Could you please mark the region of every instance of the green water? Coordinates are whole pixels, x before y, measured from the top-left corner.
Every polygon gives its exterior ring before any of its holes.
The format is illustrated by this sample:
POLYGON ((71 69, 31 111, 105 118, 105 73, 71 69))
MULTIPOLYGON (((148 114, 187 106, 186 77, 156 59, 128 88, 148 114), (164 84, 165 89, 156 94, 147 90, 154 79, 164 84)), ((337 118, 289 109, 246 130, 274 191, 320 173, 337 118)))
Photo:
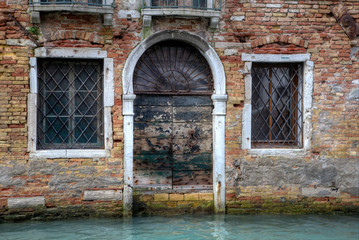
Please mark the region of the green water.
POLYGON ((4 223, 0 225, 0 240, 29 239, 47 240, 60 239, 67 240, 98 239, 144 240, 142 239, 182 239, 208 239, 263 240, 276 239, 295 240, 359 240, 359 216, 335 216, 303 215, 299 216, 267 215, 249 215, 241 216, 235 215, 217 216, 201 215, 199 216, 187 215, 185 216, 157 217, 135 217, 131 219, 95 219, 40 222, 4 223))

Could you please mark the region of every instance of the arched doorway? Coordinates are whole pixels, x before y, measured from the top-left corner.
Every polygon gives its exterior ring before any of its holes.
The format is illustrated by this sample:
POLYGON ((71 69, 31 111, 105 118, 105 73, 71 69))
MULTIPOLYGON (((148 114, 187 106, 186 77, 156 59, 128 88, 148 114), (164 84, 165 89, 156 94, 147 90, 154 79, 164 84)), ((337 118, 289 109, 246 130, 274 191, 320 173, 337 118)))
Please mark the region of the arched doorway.
POLYGON ((156 44, 147 49, 138 61, 134 71, 133 83, 136 96, 134 103, 134 186, 155 189, 212 189, 212 103, 211 96, 213 92, 213 79, 210 67, 205 59, 195 47, 180 41, 168 40, 156 44))
POLYGON ((137 63, 147 49, 158 43, 168 40, 175 40, 188 44, 197 49, 207 62, 211 71, 213 79, 213 91, 211 98, 213 107, 212 116, 212 177, 215 212, 224 212, 225 208, 225 129, 226 99, 227 101, 225 75, 223 66, 217 54, 211 46, 203 39, 193 34, 187 32, 175 30, 168 30, 155 33, 137 46, 131 53, 125 65, 122 76, 123 88, 123 94, 122 99, 123 107, 124 147, 124 187, 123 194, 124 214, 129 216, 132 212, 132 193, 134 185, 133 173, 134 153, 134 101, 136 97, 134 90, 134 74, 137 63))

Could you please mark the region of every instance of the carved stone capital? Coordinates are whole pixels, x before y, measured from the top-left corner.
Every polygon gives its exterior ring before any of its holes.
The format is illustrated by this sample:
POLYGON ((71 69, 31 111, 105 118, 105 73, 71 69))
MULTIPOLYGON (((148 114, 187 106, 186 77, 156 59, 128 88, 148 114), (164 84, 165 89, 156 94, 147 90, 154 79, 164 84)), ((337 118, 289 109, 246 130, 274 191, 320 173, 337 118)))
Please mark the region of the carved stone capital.
POLYGON ((31 23, 40 23, 40 12, 36 11, 32 11, 31 14, 31 23))
POLYGON ((219 24, 219 17, 211 17, 210 20, 210 28, 213 29, 217 29, 219 24))
POLYGON ((111 26, 112 24, 112 22, 113 14, 111 14, 105 13, 103 16, 104 22, 104 26, 111 26))
POLYGON ((148 15, 144 15, 143 18, 143 26, 146 27, 151 27, 152 21, 152 16, 148 15))

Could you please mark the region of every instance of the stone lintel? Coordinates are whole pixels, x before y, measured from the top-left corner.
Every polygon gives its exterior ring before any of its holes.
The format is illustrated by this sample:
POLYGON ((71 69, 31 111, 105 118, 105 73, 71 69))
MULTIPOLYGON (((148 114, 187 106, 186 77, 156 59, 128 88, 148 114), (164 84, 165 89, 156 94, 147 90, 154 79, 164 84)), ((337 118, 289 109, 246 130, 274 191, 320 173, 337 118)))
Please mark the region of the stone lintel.
POLYGON ((43 47, 35 49, 35 55, 36 57, 49 58, 53 57, 60 58, 80 58, 93 59, 97 59, 106 58, 107 56, 107 51, 104 51, 99 48, 62 48, 43 47))

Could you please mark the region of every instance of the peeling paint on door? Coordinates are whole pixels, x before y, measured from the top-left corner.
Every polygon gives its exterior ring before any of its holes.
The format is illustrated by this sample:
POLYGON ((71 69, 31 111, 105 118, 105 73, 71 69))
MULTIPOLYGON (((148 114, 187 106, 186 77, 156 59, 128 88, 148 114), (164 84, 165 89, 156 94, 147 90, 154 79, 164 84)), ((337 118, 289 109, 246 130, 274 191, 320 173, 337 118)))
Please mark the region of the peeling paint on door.
POLYGON ((160 187, 168 189, 188 188, 195 189, 200 189, 211 188, 212 182, 212 102, 209 96, 184 96, 144 95, 138 95, 135 101, 134 146, 134 177, 135 185, 146 187, 160 187))

